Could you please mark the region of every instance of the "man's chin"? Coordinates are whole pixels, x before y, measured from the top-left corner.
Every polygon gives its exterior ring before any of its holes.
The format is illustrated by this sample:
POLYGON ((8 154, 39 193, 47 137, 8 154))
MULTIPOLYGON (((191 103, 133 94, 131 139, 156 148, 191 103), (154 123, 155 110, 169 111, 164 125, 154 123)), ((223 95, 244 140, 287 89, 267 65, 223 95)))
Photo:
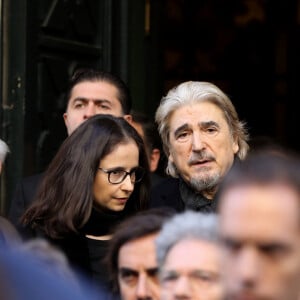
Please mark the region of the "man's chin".
POLYGON ((206 176, 196 177, 191 178, 190 182, 190 186, 195 190, 199 192, 203 191, 204 190, 214 190, 219 183, 220 181, 220 176, 217 174, 207 174, 206 176))
POLYGON ((255 291, 238 291, 240 292, 229 293, 226 295, 225 300, 269 300, 273 299, 271 296, 271 298, 267 296, 258 295, 255 291))

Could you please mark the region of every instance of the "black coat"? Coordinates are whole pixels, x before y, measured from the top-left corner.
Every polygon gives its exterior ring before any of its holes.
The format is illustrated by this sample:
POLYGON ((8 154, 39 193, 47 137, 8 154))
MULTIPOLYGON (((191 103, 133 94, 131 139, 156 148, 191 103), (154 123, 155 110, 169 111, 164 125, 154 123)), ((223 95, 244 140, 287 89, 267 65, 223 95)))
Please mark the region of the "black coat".
POLYGON ((216 199, 208 199, 204 197, 201 193, 195 191, 185 183, 182 179, 172 178, 166 178, 160 183, 152 189, 151 193, 150 202, 150 207, 169 207, 173 208, 177 212, 181 212, 187 209, 189 209, 205 213, 217 212, 216 211, 217 204, 216 199), (183 201, 182 195, 180 191, 180 188, 185 191, 186 196, 184 196, 190 200, 188 201, 183 201), (196 205, 190 203, 192 202, 196 203, 196 205))
POLYGON ((150 208, 159 207, 170 207, 174 208, 177 212, 182 212, 185 208, 185 206, 180 194, 179 187, 179 179, 173 178, 164 178, 159 184, 152 188, 151 194, 150 197, 150 208))

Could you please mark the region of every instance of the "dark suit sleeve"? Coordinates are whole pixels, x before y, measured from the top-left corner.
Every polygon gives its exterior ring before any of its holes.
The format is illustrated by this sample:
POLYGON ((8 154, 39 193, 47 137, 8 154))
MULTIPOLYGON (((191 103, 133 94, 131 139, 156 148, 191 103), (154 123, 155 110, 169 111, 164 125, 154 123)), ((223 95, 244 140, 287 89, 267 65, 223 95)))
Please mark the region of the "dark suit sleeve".
POLYGON ((20 217, 25 210, 24 197, 25 199, 23 184, 22 182, 19 182, 17 185, 10 207, 8 215, 9 220, 15 225, 17 225, 20 217))
POLYGON ((34 198, 37 191, 38 185, 39 185, 42 178, 42 174, 39 174, 25 178, 18 183, 13 197, 11 203, 8 215, 8 219, 16 226, 20 225, 19 224, 19 220, 22 215, 32 202, 34 198))

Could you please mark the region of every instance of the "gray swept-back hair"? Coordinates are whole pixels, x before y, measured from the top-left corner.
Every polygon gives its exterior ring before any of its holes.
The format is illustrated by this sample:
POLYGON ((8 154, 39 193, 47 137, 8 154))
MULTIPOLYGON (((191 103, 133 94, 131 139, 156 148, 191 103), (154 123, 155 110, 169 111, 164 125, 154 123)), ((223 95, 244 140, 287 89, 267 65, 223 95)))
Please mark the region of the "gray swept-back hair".
POLYGON ((206 214, 199 212, 189 211, 189 210, 182 213, 176 215, 170 219, 166 221, 161 230, 158 236, 155 241, 156 247, 156 253, 159 266, 163 266, 167 255, 171 248, 179 242, 183 240, 188 240, 192 239, 201 240, 217 243, 218 239, 217 228, 218 223, 217 220, 217 215, 213 213, 206 214))
MULTIPOLYGON (((157 110, 155 116, 155 120, 158 124, 158 128, 163 144, 163 146, 166 156, 169 157, 170 151, 169 134, 170 136, 170 126, 169 121, 174 111, 181 107, 195 103, 202 102, 208 102, 213 104, 220 108, 223 113, 228 125, 233 138, 238 144, 239 148, 237 155, 240 159, 244 159, 246 157, 249 147, 247 142, 248 138, 247 130, 244 123, 239 120, 236 110, 228 96, 223 91, 213 84, 208 82, 186 81, 171 89, 165 97, 163 97, 157 110)), ((169 160, 166 173, 176 178, 178 176, 176 168, 169 160)))

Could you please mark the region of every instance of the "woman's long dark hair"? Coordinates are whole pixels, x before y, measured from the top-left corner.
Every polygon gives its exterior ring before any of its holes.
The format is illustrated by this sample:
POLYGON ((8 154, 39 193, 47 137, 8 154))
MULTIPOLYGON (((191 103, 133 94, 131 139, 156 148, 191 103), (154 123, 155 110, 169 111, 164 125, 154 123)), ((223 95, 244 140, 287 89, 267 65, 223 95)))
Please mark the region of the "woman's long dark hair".
POLYGON ((124 119, 108 115, 96 115, 91 118, 79 126, 64 142, 61 146, 58 152, 50 164, 46 172, 38 191, 36 199, 23 215, 21 221, 24 225, 32 227, 37 227, 41 229, 49 236, 53 238, 63 236, 68 233, 76 232, 86 223, 90 216, 94 201, 93 190, 93 186, 97 170, 101 159, 113 151, 117 145, 133 140, 137 144, 139 151, 139 166, 145 168, 146 172, 141 182, 135 184, 134 190, 125 208, 124 212, 128 215, 140 210, 146 209, 148 205, 148 201, 150 181, 148 161, 143 142, 141 138, 133 127, 128 124, 124 119))

